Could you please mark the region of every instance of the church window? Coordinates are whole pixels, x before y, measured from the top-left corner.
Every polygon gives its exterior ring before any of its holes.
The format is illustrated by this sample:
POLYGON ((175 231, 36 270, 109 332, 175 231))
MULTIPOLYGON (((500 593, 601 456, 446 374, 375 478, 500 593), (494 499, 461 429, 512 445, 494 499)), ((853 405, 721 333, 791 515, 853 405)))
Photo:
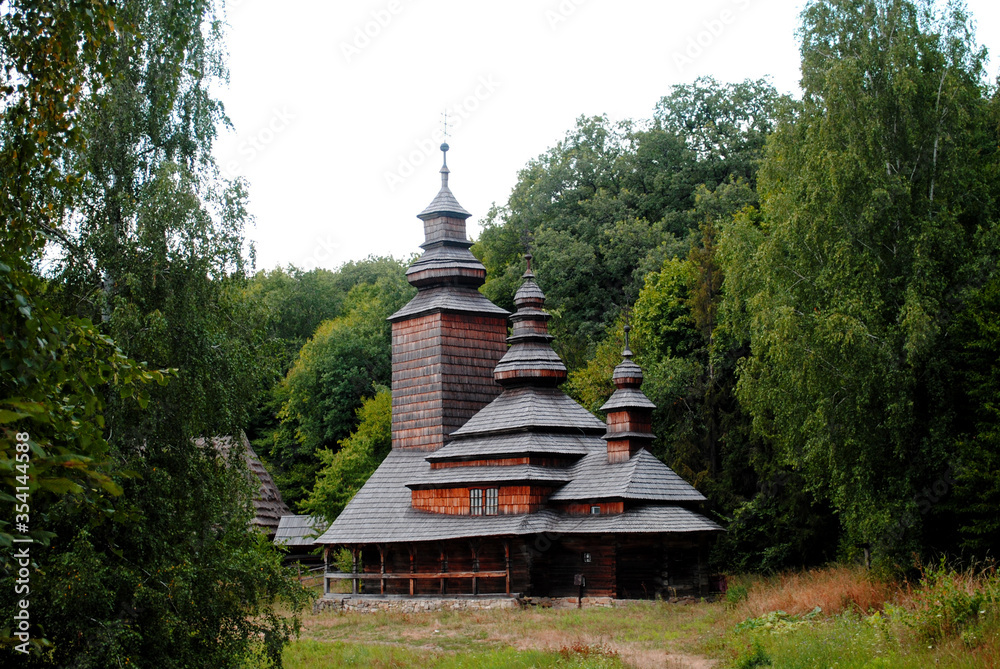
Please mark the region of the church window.
POLYGON ((498 515, 499 488, 493 488, 483 489, 475 488, 470 490, 470 514, 475 516, 482 515, 498 515))
POLYGON ((475 516, 479 515, 483 515, 483 489, 470 489, 470 513, 475 516))
POLYGON ((497 515, 498 511, 498 488, 491 488, 486 490, 486 496, 485 515, 497 515))

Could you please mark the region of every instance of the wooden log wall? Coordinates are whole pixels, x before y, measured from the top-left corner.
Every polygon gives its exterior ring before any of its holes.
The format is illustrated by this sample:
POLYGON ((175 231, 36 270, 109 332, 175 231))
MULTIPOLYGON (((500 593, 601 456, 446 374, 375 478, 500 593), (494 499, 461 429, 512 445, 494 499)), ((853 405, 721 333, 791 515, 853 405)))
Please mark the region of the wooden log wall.
POLYGON ((663 539, 655 535, 619 535, 617 550, 618 559, 616 567, 617 597, 624 599, 654 599, 657 595, 665 596, 665 586, 664 571, 666 555, 663 539))
POLYGON ((652 433, 651 420, 651 411, 640 409, 629 409, 627 410, 616 410, 608 412, 607 417, 607 422, 610 433, 630 432, 643 433, 652 433))
POLYGON ((574 583, 576 574, 582 574, 585 580, 582 596, 615 596, 616 591, 615 554, 615 541, 613 535, 573 535, 551 536, 545 535, 531 544, 531 594, 539 596, 560 597, 574 597, 580 595, 580 587, 574 583), (585 553, 590 555, 590 562, 585 562, 585 553))

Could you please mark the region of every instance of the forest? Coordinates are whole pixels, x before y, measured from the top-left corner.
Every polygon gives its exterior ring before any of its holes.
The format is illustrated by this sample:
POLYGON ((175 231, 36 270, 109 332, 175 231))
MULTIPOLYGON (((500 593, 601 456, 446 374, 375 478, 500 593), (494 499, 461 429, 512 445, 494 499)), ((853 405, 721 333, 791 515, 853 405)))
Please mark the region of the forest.
MULTIPOLYGON (((888 575, 905 573, 918 560, 988 558, 1000 545, 1000 97, 964 9, 904 0, 810 0, 801 13, 801 98, 781 95, 767 79, 729 83, 703 78, 666 90, 648 118, 619 122, 582 116, 558 143, 527 160, 511 193, 498 193, 472 250, 488 269, 483 294, 509 310, 523 270, 526 239, 553 319, 554 345, 571 372, 564 390, 595 414, 610 394, 627 320, 654 412, 654 454, 708 497, 706 512, 727 528, 710 557, 717 573, 770 573, 837 562, 858 564, 888 575)), ((245 431, 293 511, 334 519, 390 450, 390 316, 416 293, 403 276, 410 259, 369 256, 332 269, 257 268, 248 235, 247 183, 223 176, 210 153, 219 128, 229 122, 209 83, 226 75, 224 26, 211 1, 41 2, 8 2, 0 16, 0 180, 0 387, 0 502, 0 601, 3 653, 16 652, 17 550, 31 538, 31 640, 23 666, 222 666, 245 666, 246 658, 265 657, 277 665, 298 621, 275 610, 300 611, 311 597, 282 566, 281 552, 248 529, 253 491, 240 458, 226 460, 194 439, 245 431), (30 500, 30 519, 15 521, 14 509, 30 500)))

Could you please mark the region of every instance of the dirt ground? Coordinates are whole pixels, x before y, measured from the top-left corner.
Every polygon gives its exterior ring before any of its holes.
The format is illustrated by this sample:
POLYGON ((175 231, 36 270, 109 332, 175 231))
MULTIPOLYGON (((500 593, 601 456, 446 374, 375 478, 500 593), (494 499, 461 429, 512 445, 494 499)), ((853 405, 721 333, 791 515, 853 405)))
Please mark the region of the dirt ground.
POLYGON ((711 604, 684 607, 651 603, 632 607, 570 611, 546 610, 510 610, 506 611, 402 613, 352 613, 326 612, 305 616, 301 636, 321 641, 346 641, 369 644, 384 644, 411 648, 460 651, 486 647, 510 647, 520 650, 564 651, 573 650, 616 656, 629 666, 638 669, 712 669, 718 662, 698 654, 692 648, 714 619, 718 609, 711 604))

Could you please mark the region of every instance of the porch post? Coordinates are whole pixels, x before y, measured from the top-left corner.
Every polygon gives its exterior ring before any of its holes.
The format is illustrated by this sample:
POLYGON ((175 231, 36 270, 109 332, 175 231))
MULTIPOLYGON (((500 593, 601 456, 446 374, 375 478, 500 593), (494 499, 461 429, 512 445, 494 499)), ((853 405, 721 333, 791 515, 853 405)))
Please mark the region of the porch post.
POLYGON ((440 581, 440 595, 444 596, 446 592, 446 578, 444 575, 448 570, 447 555, 445 546, 442 542, 439 546, 440 552, 440 571, 442 574, 440 581))
POLYGON ((478 595, 478 578, 475 574, 479 572, 479 547, 478 542, 470 541, 470 547, 472 551, 472 555, 473 559, 472 566, 473 575, 472 580, 472 595, 478 595))
POLYGON ((410 573, 411 577, 409 580, 409 593, 412 597, 415 593, 415 581, 412 577, 415 573, 415 547, 411 544, 409 548, 410 573))
POLYGON ((324 596, 329 594, 329 580, 327 577, 329 570, 329 546, 325 546, 323 552, 323 563, 324 567, 323 572, 323 580, 324 596))
POLYGON ((380 594, 385 595, 385 589, 386 581, 385 577, 386 573, 386 546, 383 544, 379 544, 378 548, 380 556, 380 594))
POLYGON ((351 545, 352 561, 352 594, 356 595, 359 594, 360 579, 358 578, 359 558, 359 554, 358 556, 359 549, 357 545, 351 545))
POLYGON ((506 573, 505 577, 506 587, 506 595, 510 597, 511 591, 511 566, 510 545, 508 540, 504 540, 503 544, 505 556, 505 567, 506 573))

